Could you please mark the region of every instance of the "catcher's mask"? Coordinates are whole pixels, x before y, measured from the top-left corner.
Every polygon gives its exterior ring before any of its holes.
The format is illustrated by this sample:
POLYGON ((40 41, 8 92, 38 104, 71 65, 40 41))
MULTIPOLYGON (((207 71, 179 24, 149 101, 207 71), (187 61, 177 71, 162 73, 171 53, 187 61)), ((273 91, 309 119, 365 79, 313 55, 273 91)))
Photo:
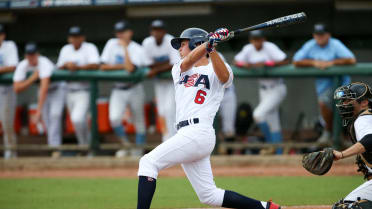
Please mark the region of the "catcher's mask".
POLYGON ((181 42, 184 40, 189 40, 189 46, 190 50, 191 50, 195 49, 198 45, 207 41, 208 32, 202 29, 198 28, 188 28, 181 33, 180 37, 173 38, 171 41, 171 44, 173 48, 178 50, 181 46, 181 42))
POLYGON ((336 89, 334 93, 334 99, 340 115, 343 120, 343 126, 347 126, 349 122, 354 116, 354 107, 353 102, 354 100, 358 102, 359 103, 365 99, 369 100, 369 105, 371 108, 372 100, 372 93, 371 89, 367 84, 359 82, 355 82, 344 86, 342 86, 336 89))

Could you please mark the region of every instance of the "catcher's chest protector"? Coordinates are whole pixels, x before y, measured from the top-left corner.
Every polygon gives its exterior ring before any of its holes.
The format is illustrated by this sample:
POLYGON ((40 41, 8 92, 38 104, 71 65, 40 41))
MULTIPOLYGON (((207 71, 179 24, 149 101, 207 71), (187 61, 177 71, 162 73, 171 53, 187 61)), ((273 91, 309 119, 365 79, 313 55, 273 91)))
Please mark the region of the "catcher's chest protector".
MULTIPOLYGON (((357 118, 362 117, 368 115, 372 115, 372 112, 369 110, 361 113, 354 119, 350 126, 350 128, 349 132, 351 136, 351 139, 353 144, 357 143, 356 135, 355 131, 354 124, 357 118)), ((372 152, 366 152, 362 154, 361 153, 361 158, 366 165, 371 168, 372 168, 372 152)))

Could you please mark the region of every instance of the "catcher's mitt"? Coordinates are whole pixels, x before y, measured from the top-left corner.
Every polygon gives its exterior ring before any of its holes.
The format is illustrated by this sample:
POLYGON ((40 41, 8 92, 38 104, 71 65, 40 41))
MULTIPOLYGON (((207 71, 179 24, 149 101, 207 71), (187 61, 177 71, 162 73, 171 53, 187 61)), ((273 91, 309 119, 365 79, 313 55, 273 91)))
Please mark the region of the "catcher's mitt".
POLYGON ((323 175, 327 173, 330 169, 332 166, 334 158, 333 152, 333 148, 327 148, 322 151, 309 153, 304 155, 302 161, 303 167, 310 172, 317 175, 323 175))

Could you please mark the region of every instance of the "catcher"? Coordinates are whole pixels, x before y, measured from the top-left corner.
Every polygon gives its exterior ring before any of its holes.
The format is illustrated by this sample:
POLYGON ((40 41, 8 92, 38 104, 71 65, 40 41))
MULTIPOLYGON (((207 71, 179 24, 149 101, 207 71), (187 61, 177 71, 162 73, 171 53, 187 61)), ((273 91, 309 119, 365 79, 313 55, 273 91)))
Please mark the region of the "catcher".
POLYGON ((347 85, 339 87, 334 93, 334 99, 340 115, 343 120, 343 125, 348 128, 353 145, 344 151, 338 151, 328 148, 320 152, 315 152, 305 155, 303 159, 303 166, 309 171, 318 175, 326 174, 332 165, 333 160, 339 160, 356 155, 356 163, 359 167, 358 171, 363 172, 366 182, 354 190, 342 200, 333 205, 333 209, 372 209, 372 122, 372 90, 367 84, 358 82, 347 85))

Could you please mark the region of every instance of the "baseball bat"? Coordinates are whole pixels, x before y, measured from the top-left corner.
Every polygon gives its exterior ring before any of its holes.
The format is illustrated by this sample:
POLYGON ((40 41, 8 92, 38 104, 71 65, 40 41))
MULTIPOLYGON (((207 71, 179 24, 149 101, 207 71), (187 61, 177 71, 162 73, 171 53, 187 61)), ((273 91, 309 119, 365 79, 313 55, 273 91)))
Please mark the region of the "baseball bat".
POLYGON ((287 26, 289 25, 301 23, 305 21, 307 17, 305 13, 303 12, 294 14, 286 16, 285 16, 268 21, 267 21, 263 23, 248 27, 240 29, 235 30, 230 32, 229 35, 229 39, 243 32, 251 31, 255 30, 264 29, 270 28, 287 26))

